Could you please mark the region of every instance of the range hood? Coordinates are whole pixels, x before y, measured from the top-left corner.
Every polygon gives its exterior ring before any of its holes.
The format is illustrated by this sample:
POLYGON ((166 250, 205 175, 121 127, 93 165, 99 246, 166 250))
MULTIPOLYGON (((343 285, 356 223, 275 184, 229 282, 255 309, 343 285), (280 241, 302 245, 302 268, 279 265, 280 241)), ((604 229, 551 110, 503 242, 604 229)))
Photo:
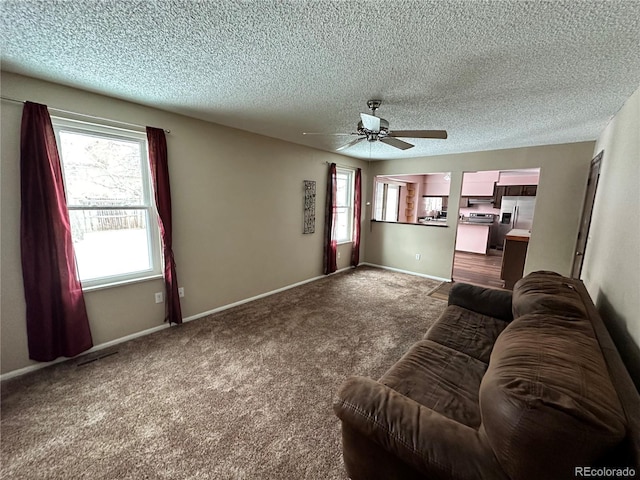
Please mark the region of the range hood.
POLYGON ((493 204, 493 200, 494 201, 493 197, 468 197, 468 205, 482 205, 493 204))

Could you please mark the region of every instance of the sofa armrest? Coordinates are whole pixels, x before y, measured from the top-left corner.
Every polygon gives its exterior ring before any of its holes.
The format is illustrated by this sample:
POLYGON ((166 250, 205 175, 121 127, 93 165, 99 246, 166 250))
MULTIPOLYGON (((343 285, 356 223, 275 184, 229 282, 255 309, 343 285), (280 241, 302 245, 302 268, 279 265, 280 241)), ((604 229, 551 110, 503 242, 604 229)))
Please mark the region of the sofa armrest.
POLYGON ((507 290, 492 289, 464 283, 454 283, 450 290, 448 302, 449 305, 454 305, 505 321, 509 321, 513 320, 512 305, 512 292, 507 290))
POLYGON ((466 479, 489 478, 499 479, 506 478, 483 434, 476 430, 446 417, 428 408, 376 381, 363 377, 350 377, 343 384, 334 405, 334 411, 342 421, 404 462, 430 478, 466 479))

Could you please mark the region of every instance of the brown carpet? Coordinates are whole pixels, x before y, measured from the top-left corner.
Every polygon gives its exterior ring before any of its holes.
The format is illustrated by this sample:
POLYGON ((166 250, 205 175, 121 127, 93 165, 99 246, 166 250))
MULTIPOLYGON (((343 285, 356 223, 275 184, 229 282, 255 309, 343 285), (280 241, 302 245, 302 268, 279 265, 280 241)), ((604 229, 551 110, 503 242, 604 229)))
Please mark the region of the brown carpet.
POLYGON ((438 284, 428 279, 363 266, 117 346, 113 355, 82 365, 82 357, 2 383, 1 436, 2 479, 344 479, 339 422, 332 412, 332 401, 340 383, 352 373, 378 378, 424 333, 445 307, 445 302, 427 296, 438 284))

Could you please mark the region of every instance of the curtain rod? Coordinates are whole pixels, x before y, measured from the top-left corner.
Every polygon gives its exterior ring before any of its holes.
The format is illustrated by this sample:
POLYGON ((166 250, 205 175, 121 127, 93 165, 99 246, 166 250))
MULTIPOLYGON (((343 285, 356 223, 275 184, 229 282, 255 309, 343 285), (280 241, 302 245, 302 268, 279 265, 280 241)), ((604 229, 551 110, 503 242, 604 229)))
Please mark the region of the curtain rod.
POLYGON ((338 167, 355 170, 360 167, 356 167, 349 165, 337 164, 339 163, 326 161, 324 162, 326 165, 330 165, 332 163, 336 163, 337 168, 338 167))
MULTIPOLYGON (((132 123, 115 120, 82 113, 65 110, 53 107, 47 107, 48 109, 56 112, 79 116, 80 116, 97 120, 100 120, 112 123, 117 123, 122 125, 126 125, 141 128, 146 128, 146 126, 132 123)), ((15 103, 24 104, 25 101, 11 98, 3 96, 0 96, 1 99, 6 101, 15 103)), ((166 129, 162 129, 166 133, 170 133, 170 130, 166 129)))

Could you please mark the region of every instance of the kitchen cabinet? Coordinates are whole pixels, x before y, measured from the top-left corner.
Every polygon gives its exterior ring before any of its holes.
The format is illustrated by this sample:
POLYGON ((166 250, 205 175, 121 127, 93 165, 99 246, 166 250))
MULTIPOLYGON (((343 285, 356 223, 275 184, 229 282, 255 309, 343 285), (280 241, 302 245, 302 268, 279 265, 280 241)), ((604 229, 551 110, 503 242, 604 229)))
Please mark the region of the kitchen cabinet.
POLYGON ((493 193, 493 204, 494 208, 501 208, 502 198, 504 196, 537 196, 537 185, 510 185, 504 186, 495 185, 493 193))
POLYGON ((499 172, 495 171, 484 171, 480 172, 465 172, 463 177, 462 190, 461 196, 472 197, 481 197, 485 196, 490 197, 493 195, 494 187, 499 178, 499 172))
POLYGON ((496 185, 494 189, 493 198, 493 206, 498 209, 501 208, 501 201, 503 196, 505 196, 506 188, 508 187, 504 186, 498 186, 496 185))
POLYGON ((439 173, 437 174, 427 174, 423 176, 423 182, 421 190, 421 195, 434 196, 448 196, 450 191, 450 179, 444 173, 439 173))

